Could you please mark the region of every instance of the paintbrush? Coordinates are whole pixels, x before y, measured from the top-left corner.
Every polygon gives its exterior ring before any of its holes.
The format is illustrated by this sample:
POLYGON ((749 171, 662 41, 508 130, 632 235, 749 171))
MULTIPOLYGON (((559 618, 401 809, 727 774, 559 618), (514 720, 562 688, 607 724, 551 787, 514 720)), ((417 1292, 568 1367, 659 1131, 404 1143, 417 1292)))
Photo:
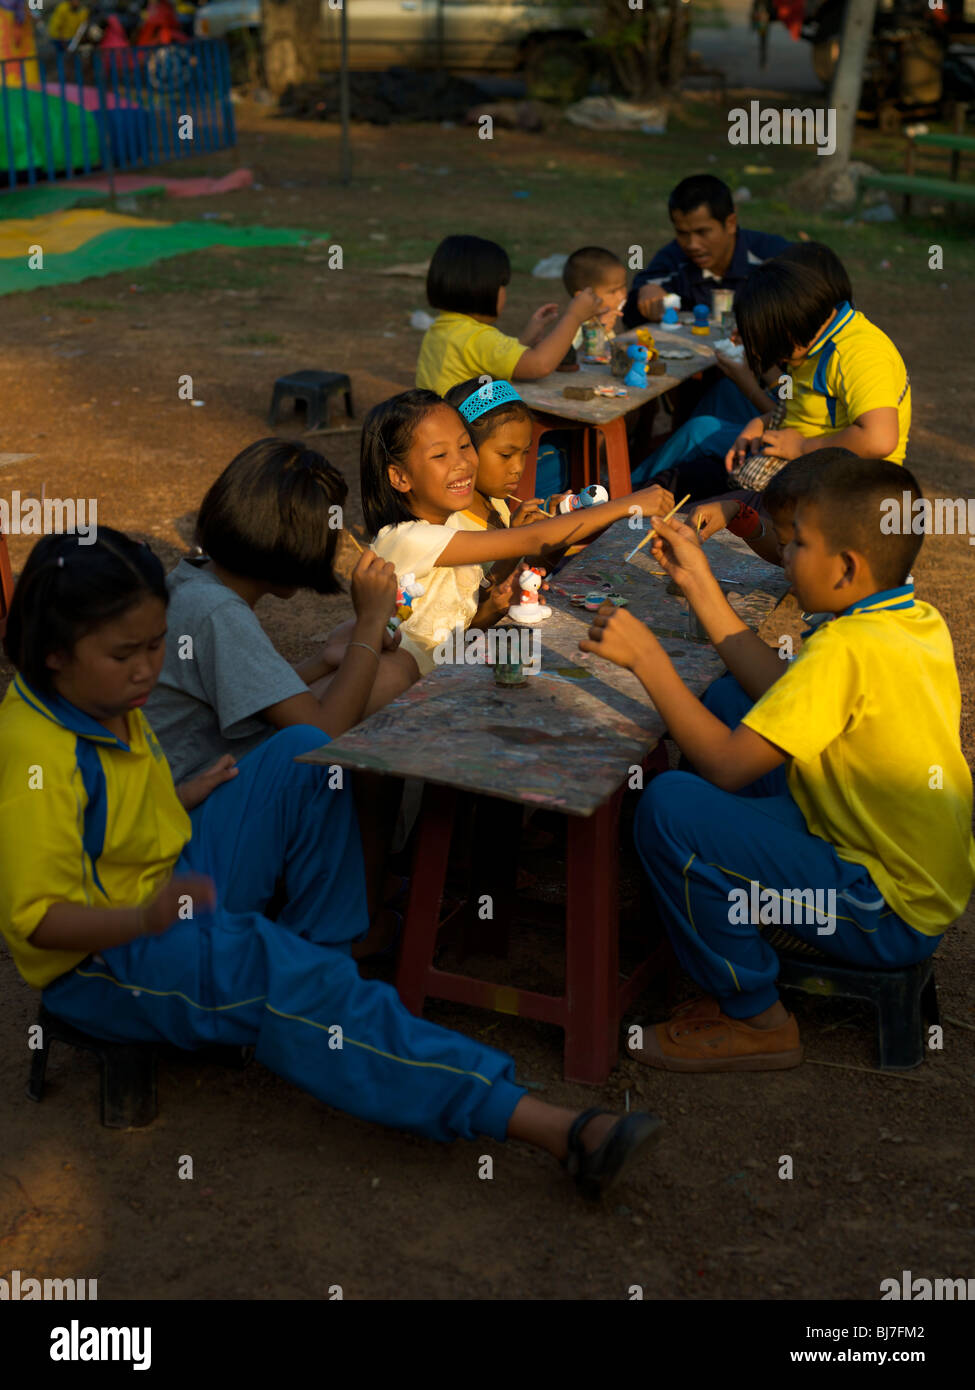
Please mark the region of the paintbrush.
MULTIPOLYGON (((625 558, 625 562, 630 561, 634 555, 656 535, 655 529, 652 529, 625 558)), ((690 494, 687 494, 680 502, 676 503, 669 513, 663 519, 665 522, 670 520, 675 514, 690 498, 690 494)))
POLYGON ((364 553, 364 549, 350 530, 346 530, 346 534, 355 546, 360 554, 364 553))
MULTIPOLYGON (((503 499, 507 502, 515 502, 521 504, 525 499, 519 498, 513 494, 506 494, 503 499)), ((547 510, 539 505, 538 511, 547 517, 551 517, 555 514, 547 510)))

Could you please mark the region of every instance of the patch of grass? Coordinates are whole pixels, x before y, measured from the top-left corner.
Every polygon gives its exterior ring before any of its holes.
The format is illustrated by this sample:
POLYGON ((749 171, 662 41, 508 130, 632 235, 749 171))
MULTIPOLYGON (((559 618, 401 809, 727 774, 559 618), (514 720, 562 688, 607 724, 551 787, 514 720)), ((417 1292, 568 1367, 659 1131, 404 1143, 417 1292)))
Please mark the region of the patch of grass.
POLYGON ((182 293, 203 294, 216 290, 261 288, 269 276, 284 270, 296 271, 301 264, 305 249, 298 247, 222 248, 213 247, 158 262, 138 272, 138 281, 144 294, 173 294, 182 293))

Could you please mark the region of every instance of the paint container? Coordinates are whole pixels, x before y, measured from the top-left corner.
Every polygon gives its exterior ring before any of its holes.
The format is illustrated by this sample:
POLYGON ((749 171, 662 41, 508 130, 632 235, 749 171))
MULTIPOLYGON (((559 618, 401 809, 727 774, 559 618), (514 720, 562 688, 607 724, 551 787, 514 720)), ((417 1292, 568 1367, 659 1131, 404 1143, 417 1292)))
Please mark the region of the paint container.
POLYGON ((734 301, 734 291, 722 288, 716 288, 712 290, 711 303, 711 322, 719 326, 723 326, 725 317, 731 313, 734 301))
POLYGON ((707 630, 701 623, 691 604, 688 601, 687 608, 687 629, 688 637, 693 640, 706 642, 709 641, 707 630))
POLYGON ((522 687, 528 683, 521 660, 512 661, 498 661, 494 663, 494 679, 496 687, 510 689, 522 687))

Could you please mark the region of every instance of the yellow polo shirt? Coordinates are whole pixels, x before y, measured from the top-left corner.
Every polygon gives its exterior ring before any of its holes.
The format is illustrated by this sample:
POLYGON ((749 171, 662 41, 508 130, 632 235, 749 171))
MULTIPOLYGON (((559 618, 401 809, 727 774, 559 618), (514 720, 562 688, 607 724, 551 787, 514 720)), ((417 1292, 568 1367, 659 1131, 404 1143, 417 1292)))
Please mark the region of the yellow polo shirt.
POLYGON ((528 350, 525 344, 503 333, 492 325, 482 323, 466 314, 445 311, 440 313, 425 334, 419 351, 416 374, 416 385, 443 395, 452 387, 474 377, 486 375, 496 380, 509 381, 520 358, 528 350))
POLYGON ((786 405, 784 427, 797 429, 805 438, 829 437, 844 429, 868 411, 886 407, 898 410, 898 443, 887 459, 900 464, 904 462, 911 422, 911 392, 906 366, 893 342, 863 315, 845 303, 838 306, 836 317, 810 348, 804 361, 793 371, 793 397, 786 405))
POLYGON ((924 935, 938 935, 963 912, 975 883, 975 848, 971 833, 972 779, 960 746, 960 692, 951 639, 943 618, 932 605, 914 600, 912 584, 874 595, 815 630, 790 666, 742 720, 744 724, 788 754, 787 783, 811 833, 832 844, 841 859, 865 866, 890 908, 924 935))
POLYGON ((126 744, 84 713, 56 696, 38 694, 18 675, 0 704, 0 928, 19 971, 28 984, 41 989, 85 959, 90 951, 49 950, 32 946, 30 937, 54 903, 65 902, 101 907, 133 907, 150 900, 166 880, 191 833, 190 818, 177 797, 170 769, 148 723, 138 709, 127 712, 129 740, 126 744))

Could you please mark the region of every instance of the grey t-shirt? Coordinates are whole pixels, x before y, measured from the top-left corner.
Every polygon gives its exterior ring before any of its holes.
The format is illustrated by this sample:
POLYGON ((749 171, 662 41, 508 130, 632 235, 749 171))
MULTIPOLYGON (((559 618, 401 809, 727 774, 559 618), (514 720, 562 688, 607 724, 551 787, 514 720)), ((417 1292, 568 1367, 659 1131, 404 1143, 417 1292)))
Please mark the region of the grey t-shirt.
POLYGON ((144 711, 167 757, 176 783, 195 775, 229 752, 236 758, 244 755, 276 731, 258 715, 261 710, 303 692, 309 688, 295 670, 276 650, 249 604, 208 570, 182 559, 166 579, 170 594, 165 657, 160 677, 144 711))

